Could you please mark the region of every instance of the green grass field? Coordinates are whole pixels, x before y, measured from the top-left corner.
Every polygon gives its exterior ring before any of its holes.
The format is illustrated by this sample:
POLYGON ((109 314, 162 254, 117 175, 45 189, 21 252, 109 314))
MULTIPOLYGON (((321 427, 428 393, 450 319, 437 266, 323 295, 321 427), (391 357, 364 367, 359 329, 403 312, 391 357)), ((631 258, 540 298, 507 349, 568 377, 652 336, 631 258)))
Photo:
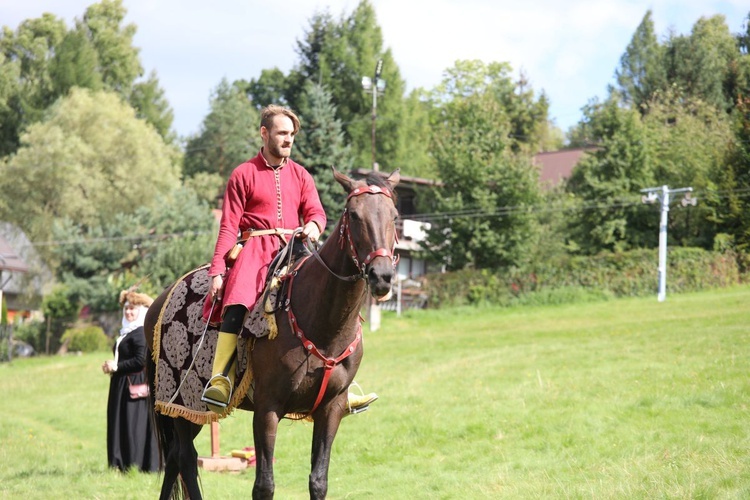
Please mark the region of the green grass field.
MULTIPOLYGON (((654 297, 565 306, 506 309, 462 309, 411 312, 400 318, 385 314, 381 331, 365 334, 365 358, 356 380, 368 391, 377 391, 381 397, 368 412, 345 418, 334 445, 329 476, 329 498, 425 499, 554 498, 750 498, 750 287, 671 296, 662 304, 654 297)), ((110 472, 106 467, 105 412, 108 381, 99 368, 107 353, 18 360, 0 365, 0 496, 4 498, 156 498, 160 483, 158 475, 110 472)), ((307 498, 311 424, 284 421, 278 431, 276 474, 277 499, 307 498)), ((238 474, 202 472, 202 482, 206 498, 250 497, 255 470, 238 474)), ((221 453, 252 445, 251 413, 238 412, 221 423, 221 453)), ((208 429, 196 441, 200 455, 211 454, 208 429)))

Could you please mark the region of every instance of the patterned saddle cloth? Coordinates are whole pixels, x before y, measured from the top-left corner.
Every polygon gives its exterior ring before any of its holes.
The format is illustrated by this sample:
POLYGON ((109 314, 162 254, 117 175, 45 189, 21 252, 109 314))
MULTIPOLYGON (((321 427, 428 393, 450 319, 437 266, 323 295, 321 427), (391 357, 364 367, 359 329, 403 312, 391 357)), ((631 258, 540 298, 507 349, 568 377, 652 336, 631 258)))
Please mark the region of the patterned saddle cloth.
MULTIPOLYGON (((169 291, 155 326, 152 356, 157 366, 154 397, 156 411, 167 416, 184 418, 199 425, 204 425, 230 414, 244 399, 252 382, 252 368, 248 359, 255 338, 268 335, 270 331, 275 331, 275 322, 272 315, 265 315, 262 300, 249 312, 238 340, 237 373, 233 394, 225 414, 220 416, 210 411, 200 399, 203 390, 210 378, 218 333, 218 327, 207 325, 202 317, 203 306, 210 287, 209 266, 205 265, 182 276, 169 291)), ((272 289, 265 301, 275 303, 275 289, 272 289)))

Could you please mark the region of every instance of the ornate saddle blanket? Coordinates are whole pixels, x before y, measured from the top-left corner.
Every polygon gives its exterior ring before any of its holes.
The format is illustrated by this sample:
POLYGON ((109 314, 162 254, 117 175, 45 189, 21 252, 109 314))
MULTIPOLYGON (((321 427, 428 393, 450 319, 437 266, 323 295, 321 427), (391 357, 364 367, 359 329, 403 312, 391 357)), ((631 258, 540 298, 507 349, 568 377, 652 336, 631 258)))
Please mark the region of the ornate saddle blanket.
MULTIPOLYGON (((268 319, 263 311, 263 300, 259 302, 247 316, 243 330, 238 338, 237 373, 233 395, 225 413, 220 416, 210 411, 200 399, 203 390, 210 378, 218 333, 218 327, 206 325, 202 317, 203 304, 210 288, 209 266, 205 265, 184 275, 173 285, 161 310, 155 327, 152 351, 153 360, 157 365, 154 396, 156 411, 169 417, 182 417, 196 424, 203 425, 227 416, 245 398, 252 381, 252 369, 248 358, 255 339, 269 334, 268 319)), ((266 301, 275 301, 275 294, 271 293, 266 301)), ((269 315, 274 328, 273 316, 269 315)))

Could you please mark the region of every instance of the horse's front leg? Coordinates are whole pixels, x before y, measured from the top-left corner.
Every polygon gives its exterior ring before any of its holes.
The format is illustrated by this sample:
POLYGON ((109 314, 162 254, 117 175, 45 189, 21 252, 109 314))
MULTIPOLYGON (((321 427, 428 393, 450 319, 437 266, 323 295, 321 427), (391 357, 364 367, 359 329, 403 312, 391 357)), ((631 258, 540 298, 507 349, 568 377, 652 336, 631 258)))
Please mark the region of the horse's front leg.
POLYGON ((275 411, 271 410, 261 411, 256 408, 254 412, 253 425, 254 440, 256 456, 256 476, 252 494, 253 499, 273 499, 275 487, 273 473, 273 460, 276 436, 280 415, 275 411))
POLYGON ((344 414, 343 409, 345 403, 334 401, 317 411, 314 416, 311 468, 309 480, 309 491, 311 499, 322 499, 326 498, 328 486, 328 472, 333 442, 344 414))

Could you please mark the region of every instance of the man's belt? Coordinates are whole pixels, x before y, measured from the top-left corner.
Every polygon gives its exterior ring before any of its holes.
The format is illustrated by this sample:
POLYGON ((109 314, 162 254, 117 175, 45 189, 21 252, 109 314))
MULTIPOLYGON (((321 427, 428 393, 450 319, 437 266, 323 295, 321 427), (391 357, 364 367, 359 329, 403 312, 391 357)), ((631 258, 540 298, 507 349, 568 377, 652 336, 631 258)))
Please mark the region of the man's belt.
POLYGON ((292 235, 294 232, 294 230, 281 228, 276 228, 274 229, 262 229, 258 230, 254 229, 243 231, 241 235, 240 241, 243 242, 253 237, 269 235, 275 235, 281 237, 285 235, 292 235))
POLYGON ((225 258, 228 267, 231 267, 236 260, 243 248, 245 242, 253 237, 271 235, 278 236, 281 241, 280 245, 285 246, 287 242, 284 236, 294 234, 294 230, 279 228, 273 229, 251 230, 242 231, 240 238, 234 246, 230 249, 225 258))

